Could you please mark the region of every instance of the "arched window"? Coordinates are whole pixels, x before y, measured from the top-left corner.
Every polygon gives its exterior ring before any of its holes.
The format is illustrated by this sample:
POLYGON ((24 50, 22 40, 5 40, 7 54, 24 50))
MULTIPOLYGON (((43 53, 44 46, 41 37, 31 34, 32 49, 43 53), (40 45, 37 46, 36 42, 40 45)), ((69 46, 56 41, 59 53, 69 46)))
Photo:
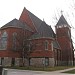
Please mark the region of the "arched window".
POLYGON ((53 52, 53 40, 51 43, 51 48, 53 52))
POLYGON ((44 44, 45 46, 45 50, 48 50, 48 41, 46 40, 44 44))
POLYGON ((7 47, 7 39, 8 35, 6 31, 1 34, 0 43, 0 50, 5 50, 7 47))
POLYGON ((28 46, 30 52, 32 49, 32 42, 30 42, 28 46))
POLYGON ((15 31, 12 36, 13 42, 12 46, 13 44, 12 48, 13 46, 13 50, 16 50, 17 48, 17 33, 15 31))

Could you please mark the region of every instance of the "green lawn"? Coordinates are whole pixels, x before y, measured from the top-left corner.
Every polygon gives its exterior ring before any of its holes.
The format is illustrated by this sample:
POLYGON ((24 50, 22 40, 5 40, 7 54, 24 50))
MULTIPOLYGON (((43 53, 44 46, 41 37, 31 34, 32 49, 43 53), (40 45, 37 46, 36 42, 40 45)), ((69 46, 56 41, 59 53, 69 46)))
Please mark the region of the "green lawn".
POLYGON ((34 67, 28 66, 30 67, 4 67, 6 68, 17 69, 24 70, 28 70, 41 71, 51 71, 62 70, 74 67, 72 66, 64 66, 52 67, 34 67))
POLYGON ((64 72, 63 73, 75 74, 75 69, 73 70, 72 70, 64 72))

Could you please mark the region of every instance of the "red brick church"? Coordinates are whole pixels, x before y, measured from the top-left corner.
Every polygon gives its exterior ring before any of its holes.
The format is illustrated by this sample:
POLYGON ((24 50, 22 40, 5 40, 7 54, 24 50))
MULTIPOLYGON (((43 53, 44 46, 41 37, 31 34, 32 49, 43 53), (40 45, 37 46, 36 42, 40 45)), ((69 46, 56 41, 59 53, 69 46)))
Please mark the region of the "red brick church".
POLYGON ((54 67, 52 66, 67 65, 73 65, 74 61, 74 54, 72 41, 71 36, 71 28, 70 26, 65 19, 63 15, 61 15, 61 16, 55 27, 56 33, 54 33, 54 32, 50 25, 46 24, 46 22, 41 20, 25 8, 24 8, 22 13, 19 19, 18 21, 18 19, 14 19, 6 24, 0 28, 0 65, 7 66, 39 66, 37 67, 45 66, 49 66, 54 67))

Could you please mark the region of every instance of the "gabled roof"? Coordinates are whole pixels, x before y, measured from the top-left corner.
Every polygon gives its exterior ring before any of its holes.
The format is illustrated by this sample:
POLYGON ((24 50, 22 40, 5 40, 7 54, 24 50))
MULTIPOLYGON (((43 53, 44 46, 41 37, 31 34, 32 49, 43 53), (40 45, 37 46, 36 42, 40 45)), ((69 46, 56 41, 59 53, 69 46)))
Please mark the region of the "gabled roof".
POLYGON ((51 38, 55 38, 55 34, 51 27, 52 26, 47 25, 43 20, 42 22, 39 28, 38 27, 38 32, 31 36, 32 39, 41 38, 39 37, 43 37, 46 38, 44 37, 51 38))
POLYGON ((13 20, 1 27, 1 29, 3 29, 9 27, 13 27, 26 29, 30 31, 32 31, 32 29, 28 27, 28 25, 24 23, 23 23, 20 21, 16 19, 13 19, 13 20))
POLYGON ((59 20, 56 25, 61 25, 66 24, 64 25, 69 25, 67 21, 66 20, 62 14, 59 20))
POLYGON ((42 22, 42 20, 41 20, 29 11, 25 8, 24 8, 22 13, 19 19, 21 21, 27 23, 35 32, 35 30, 38 31, 38 29, 40 26, 42 22))
POLYGON ((42 20, 37 17, 29 11, 27 10, 29 13, 29 15, 34 24, 35 28, 38 30, 42 22, 42 20))

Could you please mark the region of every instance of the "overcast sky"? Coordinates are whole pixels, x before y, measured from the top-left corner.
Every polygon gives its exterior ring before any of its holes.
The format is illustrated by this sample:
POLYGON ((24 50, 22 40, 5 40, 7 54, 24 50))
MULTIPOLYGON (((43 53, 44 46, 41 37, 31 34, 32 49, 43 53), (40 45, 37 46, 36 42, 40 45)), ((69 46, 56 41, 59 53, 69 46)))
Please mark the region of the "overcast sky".
MULTIPOLYGON (((47 24, 52 26, 53 30, 54 28, 54 27, 58 20, 61 14, 61 9, 63 12, 63 14, 65 18, 66 18, 68 22, 71 26, 72 28, 71 27, 72 31, 72 38, 75 43, 75 0, 0 0, 0 27, 4 25, 15 18, 19 19, 20 16, 22 12, 24 7, 26 7, 26 9, 27 9, 42 20, 44 19, 47 24)), ((75 44, 74 45, 75 47, 75 44)))

